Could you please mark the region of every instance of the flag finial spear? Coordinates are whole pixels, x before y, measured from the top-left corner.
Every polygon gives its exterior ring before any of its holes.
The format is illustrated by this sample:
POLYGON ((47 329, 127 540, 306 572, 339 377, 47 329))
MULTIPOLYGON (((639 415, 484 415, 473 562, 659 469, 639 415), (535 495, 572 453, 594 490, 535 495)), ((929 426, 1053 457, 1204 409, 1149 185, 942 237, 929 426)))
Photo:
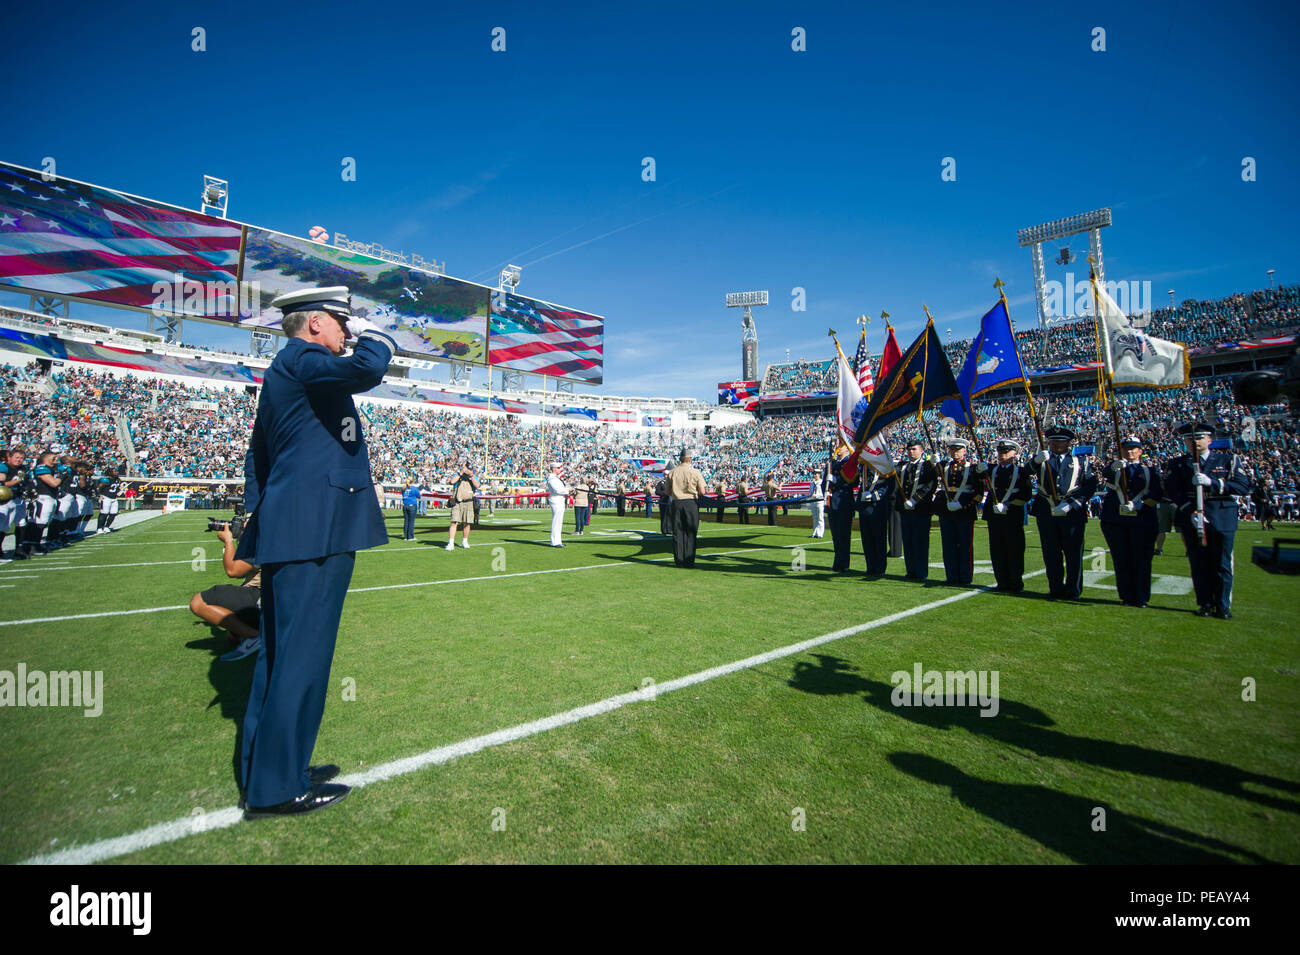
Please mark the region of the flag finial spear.
POLYGON ((999 277, 995 277, 994 287, 1000 291, 1006 285, 999 277))
POLYGON ((828 337, 834 337, 836 336, 836 332, 833 328, 828 330, 828 337))
POLYGON ((860 314, 856 320, 864 332, 871 319, 865 314, 860 314))

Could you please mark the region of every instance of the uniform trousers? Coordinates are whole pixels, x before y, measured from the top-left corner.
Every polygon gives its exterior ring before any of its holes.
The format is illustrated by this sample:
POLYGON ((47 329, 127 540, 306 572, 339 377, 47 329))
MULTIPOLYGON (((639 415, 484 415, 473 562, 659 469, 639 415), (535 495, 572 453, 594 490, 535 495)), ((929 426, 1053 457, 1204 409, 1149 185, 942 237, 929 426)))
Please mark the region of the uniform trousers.
POLYGON ((690 567, 694 565, 697 535, 699 523, 698 503, 694 498, 673 499, 671 510, 673 522, 674 557, 676 566, 690 567))
POLYGON ((1209 606, 1223 612, 1230 611, 1235 567, 1233 552, 1235 530, 1225 533, 1206 523, 1206 544, 1202 546, 1196 533, 1185 528, 1182 532, 1189 560, 1194 589, 1198 606, 1209 606))
POLYGON ((1155 523, 1140 522, 1136 519, 1115 521, 1101 521, 1101 528, 1111 554, 1118 597, 1123 604, 1146 604, 1150 601, 1152 565, 1155 539, 1158 532, 1155 523))
POLYGON ((866 563, 866 574, 874 576, 883 575, 887 568, 887 545, 888 527, 893 509, 889 501, 864 501, 858 503, 859 528, 862 547, 866 563))
POLYGON ((959 585, 970 585, 973 581, 973 534, 974 522, 970 520, 958 520, 950 519, 941 514, 938 521, 941 538, 944 569, 945 573, 945 583, 959 585))
POLYGON ((931 517, 929 513, 919 513, 905 509, 900 512, 903 552, 907 577, 923 580, 928 579, 929 563, 929 552, 931 517))
POLYGON ((987 521, 990 553, 997 589, 1005 592, 1018 593, 1023 591, 1023 582, 1025 547, 1024 518, 1023 508, 1008 507, 1008 514, 991 516, 987 521))
POLYGON ((1082 592, 1082 554, 1084 541, 1085 521, 1070 517, 1037 516, 1036 520, 1050 593, 1054 596, 1078 599, 1082 592))
POLYGON ((263 807, 282 803, 305 793, 310 786, 308 769, 323 714, 340 617, 354 567, 355 551, 310 560, 264 566, 261 584, 261 632, 263 643, 257 661, 243 725, 241 764, 241 778, 248 806, 263 807))

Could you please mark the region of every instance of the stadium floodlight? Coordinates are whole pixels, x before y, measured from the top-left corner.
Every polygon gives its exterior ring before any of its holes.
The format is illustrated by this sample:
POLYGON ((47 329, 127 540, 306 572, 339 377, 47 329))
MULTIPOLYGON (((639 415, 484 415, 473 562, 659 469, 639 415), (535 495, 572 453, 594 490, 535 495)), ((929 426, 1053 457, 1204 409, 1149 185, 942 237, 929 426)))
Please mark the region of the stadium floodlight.
POLYGON ((507 289, 512 292, 516 291, 521 279, 521 267, 514 265, 508 265, 499 273, 499 289, 506 292, 507 289))
POLYGON ((205 214, 214 214, 222 218, 226 218, 228 203, 228 181, 204 174, 203 190, 201 196, 201 211, 205 214))
MULTIPOLYGON (((1105 282, 1100 235, 1100 229, 1112 225, 1111 208, 1105 208, 1071 216, 1018 230, 1019 246, 1031 248, 1038 316, 1040 328, 1046 332, 1049 323, 1045 289, 1045 268, 1042 250, 1043 243, 1068 238, 1076 234, 1088 233, 1090 249, 1089 260, 1100 284, 1105 282)), ((1062 248, 1056 262, 1061 265, 1069 265, 1075 257, 1067 245, 1062 248)), ((1043 339, 1046 348, 1046 335, 1043 339)))
POLYGON ((768 305, 768 290, 726 293, 726 307, 744 307, 742 322, 742 379, 748 381, 757 380, 757 334, 751 307, 768 305))
POLYGON ((1019 246, 1026 247, 1095 230, 1112 225, 1111 209, 1108 207, 1079 215, 1071 216, 1023 229, 1018 231, 1019 246))
POLYGON ((1269 278, 1269 288, 1271 291, 1274 287, 1274 277, 1275 269, 1270 268, 1265 271, 1269 278))

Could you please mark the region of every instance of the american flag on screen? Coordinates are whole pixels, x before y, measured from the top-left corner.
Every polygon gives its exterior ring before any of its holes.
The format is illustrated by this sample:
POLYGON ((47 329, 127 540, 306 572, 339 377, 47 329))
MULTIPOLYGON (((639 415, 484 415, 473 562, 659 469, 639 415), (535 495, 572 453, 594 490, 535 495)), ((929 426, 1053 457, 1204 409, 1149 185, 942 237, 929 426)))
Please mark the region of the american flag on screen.
POLYGON ((490 363, 499 368, 576 379, 592 384, 601 384, 603 379, 603 319, 598 316, 562 308, 508 293, 497 292, 492 295, 489 335, 490 363))
MULTIPOLYGON (((58 296, 75 296, 111 304, 150 308, 158 298, 153 288, 155 282, 175 283, 178 272, 187 283, 230 283, 237 279, 241 226, 225 220, 155 204, 110 190, 57 178, 46 181, 40 173, 0 163, 0 284, 58 296)), ((217 309, 233 307, 226 295, 203 295, 203 313, 238 314, 217 309)))
POLYGON ((870 358, 865 339, 865 329, 861 334, 859 344, 854 361, 859 389, 870 399, 874 389, 874 383, 871 369, 870 358))

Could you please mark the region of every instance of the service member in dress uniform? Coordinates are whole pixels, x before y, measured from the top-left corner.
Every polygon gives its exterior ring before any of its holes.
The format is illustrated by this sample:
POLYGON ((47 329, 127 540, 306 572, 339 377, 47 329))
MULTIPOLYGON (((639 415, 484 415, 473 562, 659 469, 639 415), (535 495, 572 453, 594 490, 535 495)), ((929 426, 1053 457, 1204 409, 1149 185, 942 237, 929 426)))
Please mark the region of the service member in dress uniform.
POLYGON ((724 523, 724 517, 726 498, 726 489, 725 482, 720 474, 716 480, 714 489, 716 504, 716 511, 715 522, 720 523, 724 523))
POLYGON ((262 637, 243 725, 241 766, 246 818, 303 814, 329 806, 346 796, 350 788, 329 782, 338 766, 309 766, 323 714, 340 618, 358 550, 386 544, 388 537, 373 485, 371 466, 353 395, 371 390, 382 381, 397 345, 368 320, 352 317, 347 287, 305 289, 278 297, 270 304, 281 311, 286 342, 266 371, 245 462, 245 507, 248 519, 234 557, 261 567, 262 637), (349 334, 356 337, 353 355, 343 356, 349 334))
POLYGON ((770 527, 776 525, 777 506, 774 502, 780 498, 782 492, 774 480, 774 472, 767 472, 762 486, 765 499, 769 502, 767 506, 767 522, 770 527))
POLYGON ((1182 533, 1188 556, 1199 615, 1231 619, 1231 603, 1234 569, 1233 548, 1239 513, 1235 495, 1249 494, 1253 481, 1236 455, 1227 451, 1210 451, 1213 428, 1203 421, 1182 425, 1177 432, 1185 439, 1188 453, 1169 462, 1164 476, 1165 496, 1175 504, 1175 524, 1182 533))
POLYGON ((987 523, 991 561, 998 591, 1014 594, 1022 593, 1025 549, 1024 510, 1033 496, 1031 471, 1019 463, 1020 446, 1014 440, 1004 439, 996 444, 997 464, 985 476, 989 492, 984 504, 982 516, 987 523))
POLYGON ((692 458, 690 450, 683 449, 679 456, 679 465, 671 470, 667 476, 672 504, 670 510, 673 522, 674 558, 676 566, 691 568, 694 564, 699 521, 698 498, 705 492, 706 488, 702 475, 691 463, 692 458))
POLYGON ((1030 511, 1035 516, 1049 585, 1049 598, 1077 599, 1082 594, 1082 558, 1087 517, 1086 504, 1097 488, 1097 477, 1086 461, 1070 453, 1077 434, 1067 427, 1055 427, 1046 434, 1050 448, 1035 453, 1034 460, 1037 470, 1038 489, 1030 511))
POLYGON ((860 536, 866 564, 865 577, 876 578, 884 575, 887 569, 888 531, 898 485, 896 470, 888 476, 883 476, 871 466, 864 465, 857 502, 860 536))
POLYGON ((834 553, 832 571, 847 572, 851 567, 852 529, 856 492, 859 476, 855 474, 852 482, 845 480, 841 472, 853 451, 846 445, 840 443, 834 451, 831 466, 831 485, 829 499, 830 521, 834 553))
POLYGON ((1143 444, 1138 436, 1130 436, 1121 442, 1122 460, 1111 463, 1104 471, 1105 494, 1102 505, 1100 525, 1110 550, 1118 595, 1122 605, 1146 607, 1150 599, 1152 563, 1158 531, 1157 504, 1163 496, 1163 480, 1158 470, 1141 462, 1143 444))
POLYGON ((907 445, 907 457, 896 464, 899 486, 898 497, 901 513, 903 549, 907 579, 921 581, 928 578, 931 513, 932 500, 938 480, 938 474, 934 464, 924 458, 924 445, 918 439, 907 445))
POLYGON ((742 474, 737 481, 736 486, 738 509, 738 522, 742 524, 746 524, 750 523, 749 516, 749 509, 747 504, 749 497, 747 488, 748 476, 742 474))
POLYGON ((830 486, 830 464, 829 459, 823 462, 819 470, 812 475, 810 494, 810 506, 812 517, 812 529, 811 538, 816 539, 824 538, 825 526, 825 507, 830 486))
POLYGON ((978 507, 984 492, 984 476, 988 470, 983 461, 973 465, 966 459, 968 444, 964 439, 954 438, 947 443, 950 459, 939 468, 940 479, 935 493, 933 510, 938 516, 946 585, 970 585, 973 581, 973 533, 978 507))

